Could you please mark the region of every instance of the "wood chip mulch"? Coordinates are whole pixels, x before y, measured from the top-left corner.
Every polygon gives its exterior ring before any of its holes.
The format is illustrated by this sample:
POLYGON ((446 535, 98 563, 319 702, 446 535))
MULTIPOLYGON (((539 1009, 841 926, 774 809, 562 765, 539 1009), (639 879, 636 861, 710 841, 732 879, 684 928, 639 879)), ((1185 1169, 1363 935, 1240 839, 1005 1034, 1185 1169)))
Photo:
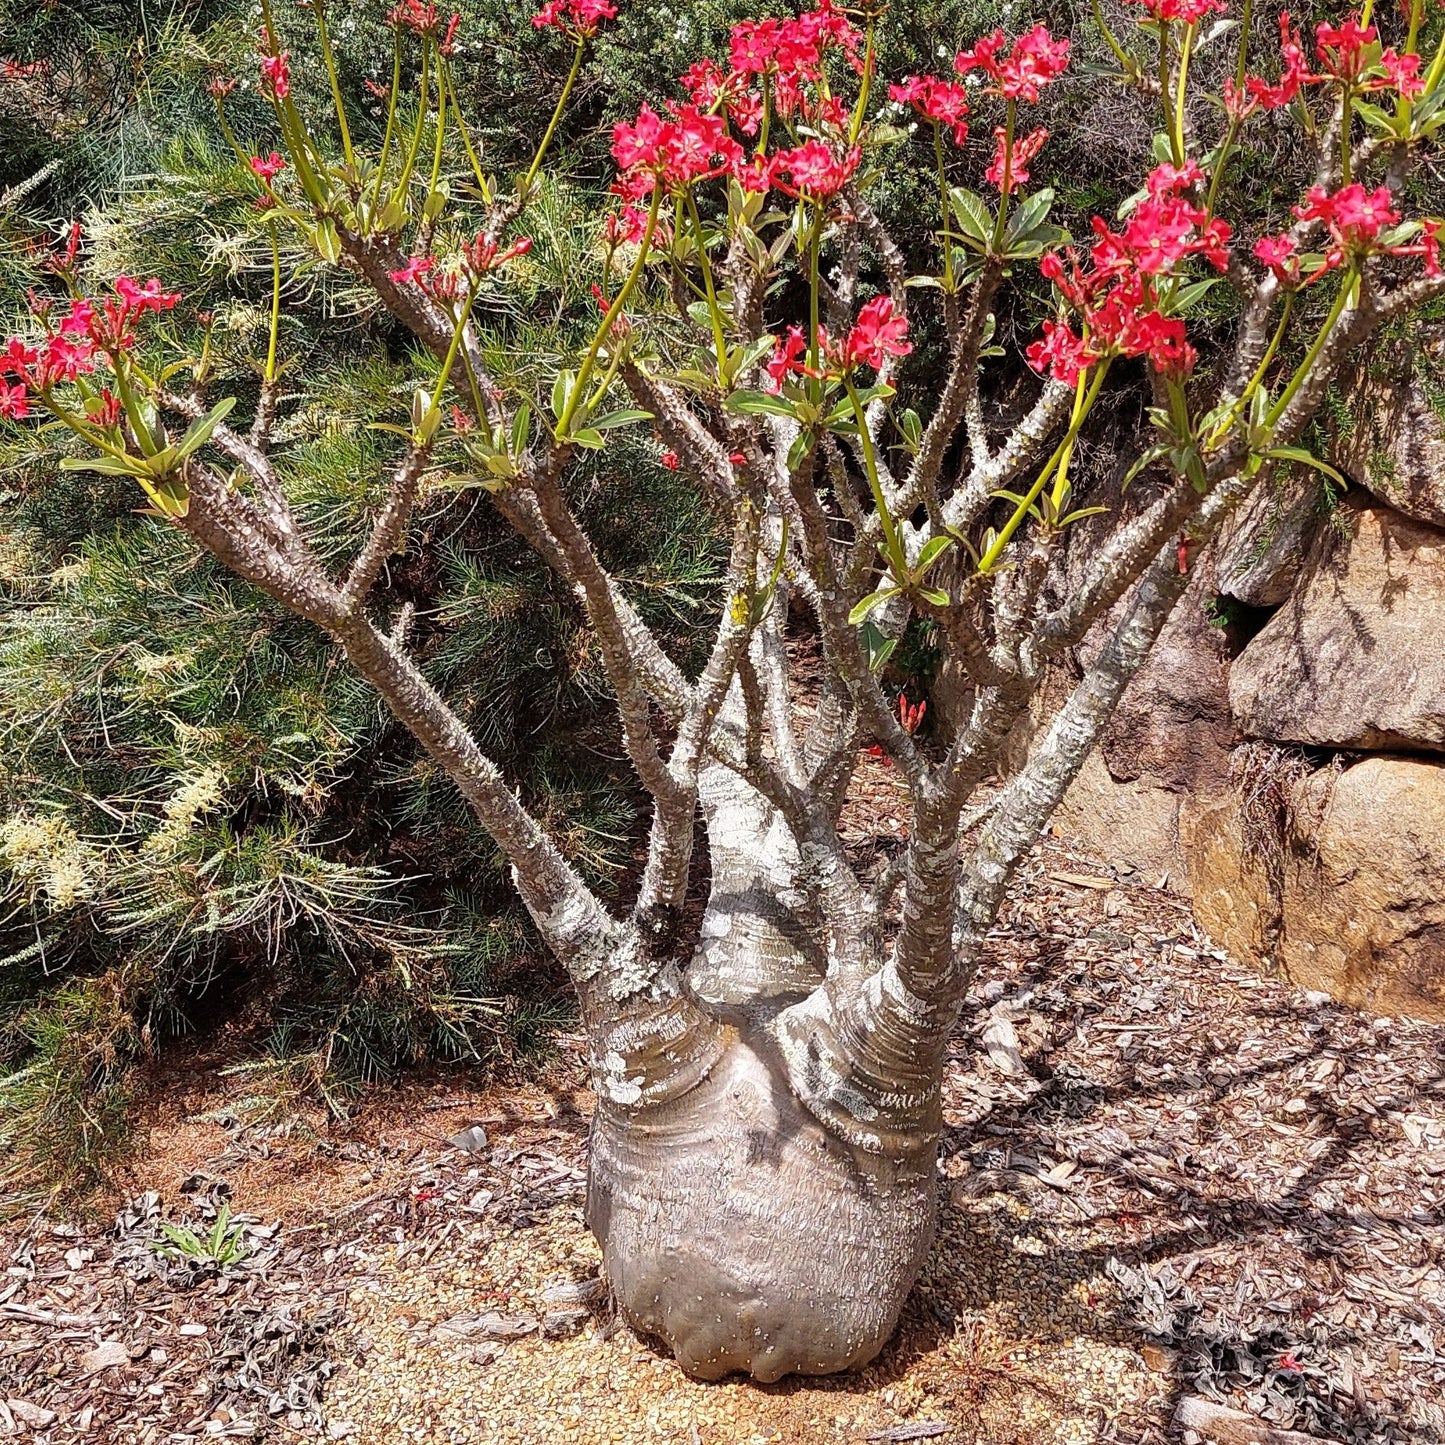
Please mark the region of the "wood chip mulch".
MULTIPOLYGON (((1445 1028, 1367 1016, 1234 967, 1198 933, 1179 899, 1119 879, 1053 838, 1030 860, 972 995, 947 1073, 941 1235, 895 1339, 870 1369, 842 1378, 699 1386, 612 1316, 582 1212, 589 1099, 579 1039, 565 1037, 548 1065, 470 1089, 453 1076, 377 1096, 346 1132, 240 1129, 196 1121, 198 1098, 160 1109, 133 1198, 87 1216, 23 1221, 0 1238, 0 1437, 126 1445, 190 1445, 227 1439, 599 1445, 936 1440, 964 1445, 1076 1445, 1207 1438, 1191 1422, 1219 1420, 1219 1440, 1442 1445, 1445 1425, 1445 1028)), ((210 1114, 227 1081, 203 1077, 210 1114)))

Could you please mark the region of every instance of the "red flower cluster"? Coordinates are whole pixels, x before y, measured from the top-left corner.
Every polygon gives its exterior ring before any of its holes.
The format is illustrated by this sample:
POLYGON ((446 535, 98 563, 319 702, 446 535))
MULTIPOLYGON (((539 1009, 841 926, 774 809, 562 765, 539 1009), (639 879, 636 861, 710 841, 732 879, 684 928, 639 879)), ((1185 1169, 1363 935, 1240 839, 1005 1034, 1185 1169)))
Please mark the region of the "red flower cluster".
POLYGON ((1247 77, 1242 95, 1231 80, 1225 82, 1224 99, 1228 113, 1243 120, 1258 110, 1278 109, 1292 102, 1305 85, 1335 82, 1361 92, 1396 91, 1403 100, 1415 100, 1424 90, 1418 54, 1399 55, 1393 47, 1379 50, 1377 29, 1351 17, 1338 27, 1322 21, 1316 28, 1315 54, 1321 68, 1320 73, 1311 73, 1298 30, 1292 26, 1288 12, 1282 12, 1279 20, 1283 69, 1279 82, 1272 84, 1254 76, 1247 77))
POLYGON ((420 35, 433 33, 440 26, 440 16, 435 5, 431 3, 422 4, 420 0, 402 0, 386 14, 386 23, 396 28, 407 28, 420 35))
POLYGON ((969 110, 966 88, 957 82, 944 80, 934 76, 910 76, 903 83, 889 85, 889 96, 894 101, 912 106, 918 113, 940 125, 951 127, 954 143, 961 146, 965 143, 968 132, 967 117, 969 110))
POLYGON ((999 59, 1007 40, 1001 30, 982 38, 970 49, 958 52, 954 65, 959 74, 965 76, 975 70, 982 70, 993 82, 983 93, 1034 102, 1039 99, 1039 88, 1057 79, 1067 68, 1071 46, 1068 39, 1055 40, 1044 25, 1039 24, 1018 39, 1007 56, 999 59))
MULTIPOLYGON (((135 324, 146 314, 172 309, 181 297, 164 291, 154 277, 143 285, 124 275, 114 282, 114 296, 101 299, 98 305, 85 297, 72 300, 68 313, 54 326, 48 305, 37 310, 48 331, 42 343, 32 347, 19 337, 10 337, 0 355, 0 378, 14 376, 15 385, 0 384, 0 415, 18 418, 28 414, 28 390, 48 391, 52 387, 92 373, 103 355, 113 361, 135 345, 135 324)), ((101 406, 106 408, 108 393, 102 393, 101 406)))
POLYGON ((840 48, 855 69, 859 68, 858 50, 860 35, 832 0, 820 0, 816 8, 791 19, 768 18, 742 22, 732 28, 730 40, 730 62, 734 77, 770 76, 773 100, 780 115, 792 116, 801 102, 803 85, 820 80, 825 54, 829 48, 840 48))
POLYGON ((825 327, 819 326, 819 348, 826 366, 822 369, 811 368, 805 360, 808 349, 807 337, 799 326, 790 326, 785 338, 775 338, 773 355, 766 367, 769 391, 777 393, 790 375, 820 378, 829 374, 843 375, 860 366, 881 369, 887 357, 902 357, 911 353, 912 345, 907 340, 908 320, 894 312, 891 298, 885 295, 874 298, 861 307, 856 321, 841 345, 836 345, 830 338, 825 327))
POLYGON ((1189 25, 1196 24, 1210 13, 1223 13, 1227 8, 1221 0, 1135 0, 1143 5, 1153 19, 1159 23, 1180 22, 1189 25))
POLYGON ((922 721, 927 709, 927 699, 921 700, 916 704, 910 704, 904 692, 899 695, 898 708, 900 723, 906 733, 914 734, 922 721))
POLYGON ((284 100, 289 94, 289 51, 281 51, 273 54, 264 54, 261 61, 262 92, 276 101, 284 100))
MULTIPOLYGON (((861 160, 861 149, 855 145, 839 155, 827 144, 819 140, 810 140, 795 149, 780 152, 774 156, 767 170, 766 180, 787 194, 796 198, 804 196, 813 200, 826 200, 837 194, 850 180, 861 160)), ((767 189, 767 184, 759 184, 761 177, 751 176, 748 183, 756 189, 767 189)))
POLYGON ((1027 167, 1041 150, 1050 133, 1044 128, 1037 128, 1027 136, 1015 139, 1010 152, 1007 144, 1008 140, 1005 127, 995 127, 996 152, 994 159, 985 174, 987 179, 1002 190, 1004 186, 1005 164, 1007 159, 1008 191, 1011 192, 1028 183, 1030 176, 1027 167))
POLYGON ((387 272, 389 279, 397 286, 415 285, 435 300, 454 300, 462 293, 467 277, 478 279, 490 272, 499 270, 514 258, 527 254, 533 248, 530 237, 520 237, 503 250, 499 250, 498 243, 484 234, 479 234, 473 242, 462 244, 459 254, 460 265, 443 271, 436 257, 430 255, 409 257, 403 267, 387 272))
POLYGON ((230 78, 217 76, 208 83, 207 90, 210 95, 219 102, 231 94, 236 89, 238 82, 235 78, 230 78))
POLYGON ((609 217, 608 240, 640 240, 646 225, 639 203, 648 199, 659 182, 668 190, 683 190, 697 182, 742 167, 743 148, 727 134, 727 122, 721 115, 705 113, 693 104, 670 106, 671 120, 661 117, 644 101, 635 123, 618 122, 615 126, 612 153, 623 174, 611 189, 624 202, 621 217, 609 217))
POLYGON ((912 345, 906 339, 908 328, 907 319, 894 313, 891 297, 884 295, 875 298, 861 307, 856 321, 844 343, 841 358, 844 369, 849 370, 860 365, 878 369, 882 367, 886 357, 904 357, 912 351, 912 345))
POLYGON ((269 186, 274 179, 285 167, 286 163, 279 153, 273 150, 267 157, 254 156, 250 158, 250 167, 256 176, 269 186))
POLYGON ((594 37, 602 22, 616 17, 616 6, 607 0, 549 0, 532 18, 532 25, 537 29, 552 28, 579 40, 594 37))
POLYGON ((1121 234, 1112 233, 1102 219, 1094 217, 1095 242, 1091 250, 1092 270, 1082 271, 1072 250, 1065 257, 1053 252, 1041 259, 1040 269, 1078 313, 1084 326, 1079 335, 1066 323, 1045 322, 1043 338, 1028 348, 1028 360, 1037 370, 1047 370, 1056 380, 1073 385, 1086 367, 1113 355, 1146 356, 1155 369, 1172 378, 1183 378, 1198 360, 1179 317, 1165 317, 1157 308, 1153 277, 1168 273, 1191 254, 1201 254, 1220 270, 1227 265, 1230 227, 1191 204, 1184 196, 1202 177, 1196 163, 1184 166, 1160 165, 1148 179, 1146 197, 1134 211, 1121 234))

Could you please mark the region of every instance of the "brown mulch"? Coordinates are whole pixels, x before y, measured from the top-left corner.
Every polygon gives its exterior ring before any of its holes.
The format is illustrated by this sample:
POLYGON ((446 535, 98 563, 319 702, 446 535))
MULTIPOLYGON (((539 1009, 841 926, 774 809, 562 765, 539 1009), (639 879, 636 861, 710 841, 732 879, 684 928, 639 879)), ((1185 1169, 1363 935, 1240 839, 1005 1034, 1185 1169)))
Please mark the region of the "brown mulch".
POLYGON ((175 1445, 218 1439, 334 1439, 361 1442, 676 1442, 687 1445, 925 1439, 983 1445, 1163 1441, 1182 1399, 1218 1400, 1267 1425, 1355 1445, 1445 1443, 1445 1028, 1369 1017, 1232 966, 1199 935, 1179 899, 1116 878, 1050 839, 1021 878, 970 1000, 947 1074, 941 1235, 895 1339, 870 1369, 842 1378, 699 1386, 610 1315, 582 1214, 588 1095, 579 1039, 564 1039, 549 1065, 473 1087, 452 1076, 378 1094, 343 1134, 304 1121, 262 1131, 210 1122, 227 1081, 193 1073, 186 1117, 159 1109, 132 1201, 65 1221, 26 1221, 0 1240, 0 1437, 175 1445), (161 1223, 184 1223, 201 1243, 222 1223, 224 1261, 187 1257, 161 1223), (483 1126, 473 1153, 445 1142, 474 1123, 483 1126))

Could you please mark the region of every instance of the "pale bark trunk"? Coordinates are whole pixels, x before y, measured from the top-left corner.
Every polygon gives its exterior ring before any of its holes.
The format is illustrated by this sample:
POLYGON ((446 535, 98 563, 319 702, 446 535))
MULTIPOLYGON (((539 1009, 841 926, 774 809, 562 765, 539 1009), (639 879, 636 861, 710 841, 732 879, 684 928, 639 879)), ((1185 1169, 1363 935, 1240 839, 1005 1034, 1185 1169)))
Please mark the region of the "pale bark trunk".
POLYGON ((736 775, 715 766, 702 773, 700 795, 708 828, 712 891, 685 986, 700 1009, 721 1028, 719 1057, 705 1077, 660 1104, 628 1107, 603 1083, 592 1133, 587 1218, 603 1249, 607 1274, 623 1312, 636 1329, 663 1339, 687 1372, 710 1380, 740 1370, 767 1382, 789 1373, 823 1373, 852 1368, 871 1360, 888 1338, 930 1246, 936 1218, 936 1134, 925 1130, 888 1152, 865 1151, 838 1136, 800 1098, 771 1030, 778 1013, 818 988, 828 963, 823 928, 800 885, 801 860, 789 831, 767 802, 736 775))

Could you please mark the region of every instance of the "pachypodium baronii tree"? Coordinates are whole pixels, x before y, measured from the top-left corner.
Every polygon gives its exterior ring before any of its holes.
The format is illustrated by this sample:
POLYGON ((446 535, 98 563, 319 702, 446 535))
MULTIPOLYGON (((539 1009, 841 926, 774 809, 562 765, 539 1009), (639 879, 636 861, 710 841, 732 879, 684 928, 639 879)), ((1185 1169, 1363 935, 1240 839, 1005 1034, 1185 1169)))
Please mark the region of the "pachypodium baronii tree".
POLYGON ((35 324, 4 353, 0 413, 56 417, 87 444, 66 466, 133 477, 160 517, 331 638, 466 797, 504 854, 539 933, 576 981, 597 1092, 587 1213, 622 1309, 698 1376, 837 1371, 869 1360, 891 1332, 934 1230, 941 1077, 950 1030, 1015 866, 1035 842, 1185 587, 1185 560, 1280 463, 1309 463, 1298 440, 1344 358, 1382 324, 1445 294, 1439 216, 1402 214, 1445 121, 1445 43, 1437 10, 1410 0, 1387 47, 1366 12, 1316 31, 1313 60, 1286 15, 1277 79, 1252 74, 1248 0, 1213 139, 1196 136, 1190 86, 1221 0, 1143 0, 1139 35, 1125 44, 1097 17, 1125 84, 1156 100, 1164 121, 1141 190, 1079 247, 1050 219, 1052 193, 1028 184, 1046 134, 1027 114, 1068 65, 1070 44, 1042 28, 976 39, 956 56, 957 77, 909 76, 887 92, 932 125, 938 201, 936 268, 915 276, 866 196, 891 132, 880 123, 874 11, 817 10, 737 25, 726 61, 700 60, 682 77, 680 96, 615 127, 616 207, 602 228, 596 329, 544 398, 501 387, 488 372, 479 327, 505 296, 550 144, 608 0, 551 0, 536 18, 575 47, 555 117, 526 172, 507 188, 486 172, 457 100, 455 22, 408 0, 391 17, 397 39, 382 134, 367 146, 345 106, 320 1, 309 9, 331 93, 298 106, 282 32, 265 13, 259 86, 274 108, 278 149, 241 147, 226 119, 231 79, 213 82, 226 133, 253 174, 274 276, 270 340, 253 419, 239 430, 210 390, 209 352, 165 354, 164 318, 179 302, 157 279, 86 297, 75 236, 57 254, 55 295, 31 298, 35 324), (576 593, 606 664, 628 757, 652 805, 645 869, 626 912, 603 905, 536 821, 368 599, 389 557, 402 550, 430 468, 461 452, 501 513, 576 593), (282 235, 361 280, 431 357, 368 534, 340 572, 323 555, 288 499, 275 458, 282 235), (705 666, 690 678, 663 651, 584 533, 569 497, 569 464, 620 428, 647 422, 730 527, 725 588, 705 666), (1149 387, 1157 439, 1136 461, 1146 499, 1068 574, 1053 564, 1074 521, 1070 462, 1109 375, 1149 387), (1252 116, 1288 107, 1315 151, 1315 176, 1286 230, 1241 246, 1226 216, 1230 171, 1252 116), (1004 434, 986 424, 979 383, 1004 280, 1038 266, 1058 308, 1027 358, 1044 379, 1028 412, 1004 434), (929 752, 913 736, 919 711, 887 696, 879 668, 911 615, 927 618, 972 688, 971 713, 948 744, 929 752), (872 748, 894 764, 912 800, 907 844, 878 880, 859 879, 837 825, 860 752, 872 748), (1050 666, 1095 627, 1105 640, 1027 761, 1006 780, 975 836, 969 806, 1050 666), (923 411, 895 409, 895 377, 916 306, 935 308, 949 345, 946 375, 923 411), (1228 353, 1200 366, 1184 320, 1213 284, 1236 298, 1228 353), (980 111, 993 126, 983 195, 952 183, 980 111), (823 677, 806 701, 789 672, 794 628, 819 639, 823 677), (683 923, 684 894, 705 865, 709 894, 699 927, 683 923), (780 316, 782 274, 806 302, 780 316), (706 826, 706 863, 693 853, 698 815, 706 826))

